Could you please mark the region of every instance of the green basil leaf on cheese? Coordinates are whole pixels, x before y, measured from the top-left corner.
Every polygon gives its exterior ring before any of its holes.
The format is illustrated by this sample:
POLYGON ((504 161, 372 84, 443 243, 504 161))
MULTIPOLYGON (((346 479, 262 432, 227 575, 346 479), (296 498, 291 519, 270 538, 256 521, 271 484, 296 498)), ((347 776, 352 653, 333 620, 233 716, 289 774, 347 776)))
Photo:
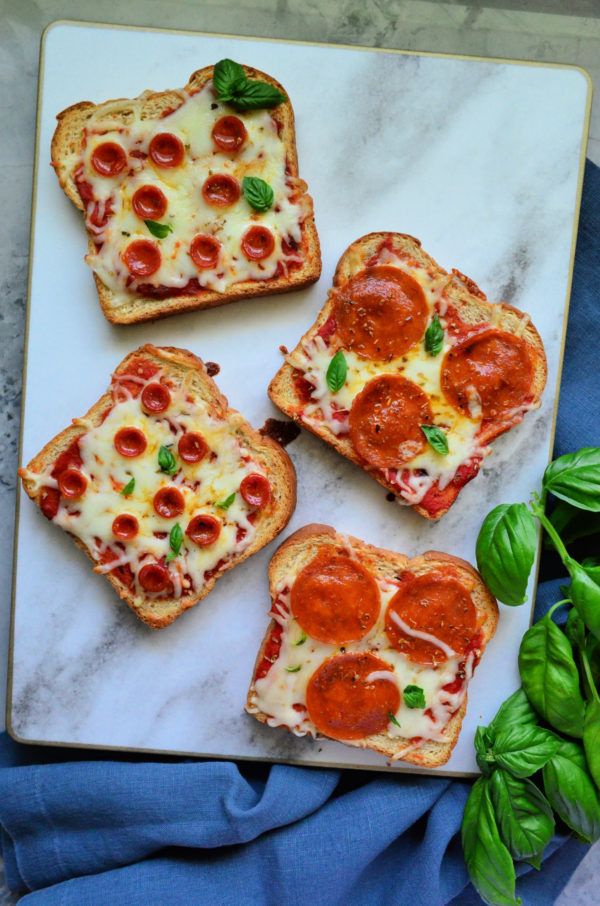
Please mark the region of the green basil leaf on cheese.
POLYGON ((179 555, 183 540, 183 532, 179 523, 176 523, 172 528, 169 535, 169 542, 171 550, 170 551, 166 558, 167 562, 172 560, 179 555))
POLYGON ((226 102, 230 101, 247 80, 243 67, 235 61, 226 58, 215 64, 213 71, 213 85, 217 96, 221 101, 226 102))
POLYGON ((268 210, 272 207, 274 200, 274 193, 272 187, 265 181, 259 177, 247 176, 242 179, 242 188, 245 199, 253 209, 259 212, 264 212, 268 210))
POLYGON ((122 496, 129 496, 133 493, 135 486, 135 479, 133 476, 125 486, 124 486, 120 492, 122 496))
POLYGON ((307 639, 307 636, 305 632, 302 632, 300 636, 296 642, 294 642, 294 646, 299 646, 305 643, 307 639))
POLYGON ((216 503, 217 507, 224 510, 228 509, 233 503, 237 494, 234 492, 228 496, 225 500, 216 503))
POLYGON ((161 471, 171 476, 175 474, 178 470, 178 466, 175 457, 168 448, 168 447, 164 445, 160 447, 158 454, 158 464, 161 471))
POLYGON ((435 314, 425 333, 425 351, 434 358, 442 351, 444 340, 444 330, 437 314, 435 314))
POLYGON ((150 220, 145 220, 144 222, 151 234, 157 238, 164 239, 171 232, 173 232, 173 227, 169 224, 164 224, 150 220))
POLYGON ((338 350, 331 360, 326 373, 326 379, 327 385, 332 393, 336 393, 345 385, 347 374, 347 362, 343 350, 338 350))
POLYGON ((286 672, 291 673, 295 673, 300 671, 301 667, 301 665, 294 665, 296 666, 291 666, 285 667, 286 672))
POLYGON ((426 706, 426 702, 424 692, 422 688, 415 685, 408 685, 404 688, 403 695, 403 701, 406 706, 411 709, 424 709, 426 706))
POLYGON ((390 711, 389 713, 388 711, 388 717, 390 722, 399 728, 400 728, 400 724, 394 714, 390 711))
POLYGON ((444 456, 448 455, 449 451, 447 436, 438 426, 421 425, 421 429, 427 441, 433 450, 440 455, 444 456))

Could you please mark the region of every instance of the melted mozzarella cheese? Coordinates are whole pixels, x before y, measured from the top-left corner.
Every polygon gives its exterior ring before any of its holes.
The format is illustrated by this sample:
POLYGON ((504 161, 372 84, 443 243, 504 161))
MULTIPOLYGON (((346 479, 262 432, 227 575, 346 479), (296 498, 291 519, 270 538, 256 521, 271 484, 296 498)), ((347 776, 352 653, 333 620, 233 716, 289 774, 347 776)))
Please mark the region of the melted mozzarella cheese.
POLYGON ((218 150, 212 142, 211 131, 216 120, 233 111, 217 102, 210 82, 192 96, 181 91, 181 107, 159 120, 142 119, 143 97, 129 102, 130 120, 125 127, 119 115, 123 103, 116 105, 114 115, 103 107, 91 116, 86 127, 83 153, 73 159, 73 170, 82 167, 82 178, 92 186, 94 198, 88 205, 87 226, 95 234, 96 248, 86 256, 88 264, 113 293, 112 306, 117 307, 130 299, 136 284, 126 285, 131 278, 121 256, 129 243, 137 239, 156 241, 161 250, 161 266, 153 275, 139 279, 139 283, 181 289, 194 277, 202 287, 219 292, 238 282, 250 279, 262 281, 275 277, 280 264, 284 271, 289 264, 303 261, 300 252, 283 250, 281 241, 293 239, 299 245, 302 239, 301 225, 307 213, 307 199, 301 194, 297 199, 300 181, 287 175, 287 155, 285 143, 279 136, 276 122, 267 110, 235 112, 243 122, 248 136, 243 146, 234 155, 218 150), (261 177, 273 188, 274 205, 264 213, 255 212, 243 196, 231 207, 223 208, 207 205, 201 191, 205 178, 215 173, 232 175, 241 183, 244 176, 261 177), (158 186, 167 199, 168 207, 160 222, 172 226, 172 231, 164 239, 156 240, 132 209, 132 196, 143 185, 158 186), (159 132, 169 132, 180 138, 185 148, 185 160, 181 166, 170 169, 156 167, 149 158, 130 157, 132 151, 147 154, 150 139, 159 132), (105 142, 117 142, 128 154, 127 169, 115 177, 104 177, 97 174, 90 163, 94 148, 105 142), (257 223, 268 227, 274 235, 275 247, 271 255, 260 261, 246 259, 241 250, 241 239, 246 230, 257 223), (198 234, 212 234, 221 244, 221 255, 215 268, 197 269, 189 254, 190 242, 198 234), (113 213, 104 227, 94 227, 90 219, 96 204, 100 204, 98 221, 109 202, 113 213))

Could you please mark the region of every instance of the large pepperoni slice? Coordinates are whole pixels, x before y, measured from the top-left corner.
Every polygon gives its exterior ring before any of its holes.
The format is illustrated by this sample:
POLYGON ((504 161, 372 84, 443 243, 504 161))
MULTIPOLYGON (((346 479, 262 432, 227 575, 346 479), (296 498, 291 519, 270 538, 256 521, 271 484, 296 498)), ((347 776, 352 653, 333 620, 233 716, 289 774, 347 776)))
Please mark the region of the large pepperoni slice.
POLYGON ((187 527, 186 534, 195 545, 202 547, 206 547, 211 545, 218 539, 221 528, 221 524, 217 518, 207 514, 203 514, 193 517, 187 527))
POLYGON ((125 168, 127 161, 127 157, 124 149, 116 143, 112 142, 103 142, 95 147, 90 158, 93 169, 100 175, 106 177, 112 177, 117 175, 125 168))
POLYGON ((165 566, 159 563, 148 563, 141 568, 138 574, 138 579, 141 586, 147 591, 153 593, 159 593, 166 590, 169 586, 171 582, 168 570, 165 566))
POLYGON ((239 183, 233 176, 226 174, 213 174, 206 179, 202 188, 202 195, 207 204, 219 207, 228 207, 237 202, 240 197, 241 192, 239 183))
POLYGON ((385 630, 391 645, 413 662, 428 666, 445 661, 452 654, 465 655, 477 628, 477 613, 471 595, 456 577, 440 570, 419 575, 408 573, 402 575, 400 587, 388 605, 385 622, 385 630), (443 649, 435 640, 445 643, 443 649), (408 633, 406 628, 417 634, 408 633))
POLYGON ((273 234, 266 226, 256 225, 249 228, 242 237, 241 244, 241 248, 244 255, 248 260, 262 260, 270 256, 274 250, 275 246, 275 240, 273 234))
POLYGON ((247 137, 247 132, 242 120, 235 116, 231 115, 227 115, 216 121, 214 125, 211 133, 213 141, 218 148, 224 151, 231 153, 236 152, 244 143, 247 137))
POLYGON ((369 268, 356 275, 337 291, 335 296, 334 311, 338 335, 344 348, 351 350, 364 359, 388 360, 402 355, 423 337, 429 315, 423 290, 415 280, 398 268, 382 265, 369 268))
POLYGON ((388 726, 390 713, 395 714, 400 706, 400 693, 396 682, 376 675, 382 672, 392 673, 390 666, 379 658, 369 653, 349 653, 327 659, 315 672, 309 680, 306 696, 306 705, 310 718, 318 730, 327 736, 342 740, 359 739, 382 732, 388 726))
POLYGON ((420 425, 432 423, 432 413, 427 395, 413 382, 397 374, 382 374, 370 380, 354 400, 349 415, 350 438, 357 453, 370 465, 377 468, 394 468, 414 458, 424 447, 426 442, 420 425))
POLYGON ((67 468, 58 476, 58 484, 61 494, 65 497, 71 499, 77 499, 83 496, 87 487, 87 480, 83 473, 77 469, 73 468, 67 468))
POLYGON ((185 510, 185 499, 181 491, 172 485, 158 490, 154 496, 153 501, 154 510, 160 516, 166 519, 173 519, 180 515, 185 510))
POLYGON ((376 622, 380 607, 380 597, 375 579, 358 561, 344 554, 325 548, 318 553, 298 575, 291 589, 291 611, 303 630, 316 640, 337 645, 359 640, 366 635, 376 622))
POLYGON ((443 392, 451 404, 466 416, 471 416, 473 403, 480 399, 483 420, 500 421, 503 416, 523 404, 530 395, 533 378, 533 366, 526 343, 523 339, 507 332, 493 328, 489 328, 460 341, 447 352, 442 365, 441 380, 443 392))
POLYGON ((168 169, 180 166, 184 159, 185 153, 183 142, 176 136, 171 133, 159 133, 152 138, 149 147, 149 154, 150 158, 155 165, 161 168, 168 169))
POLYGON ((145 435, 141 430, 135 427, 125 427, 118 430, 114 438, 114 446, 118 453, 124 457, 133 458, 140 456, 146 450, 147 442, 145 435))
POLYGON ((257 509, 262 509, 267 505, 271 497, 271 490, 269 481, 265 476, 259 473, 252 473, 244 477, 240 485, 240 493, 247 504, 257 509))
POLYGON ((169 407, 171 400, 169 389, 159 382, 151 382, 144 387, 141 394, 141 402, 145 411, 154 415, 162 413, 169 407))
POLYGON ((181 459, 187 463, 196 463, 202 461, 206 456, 209 451, 208 445, 201 434, 196 432, 186 432, 180 438, 178 444, 178 452, 181 459))
POLYGON ((147 277, 153 274, 160 268, 161 262, 161 254, 157 244, 149 240, 135 240, 127 246, 122 256, 125 264, 130 273, 134 277, 147 277))
POLYGON ((218 263, 221 250, 221 243, 214 237, 202 234, 197 234, 191 242, 189 255, 198 269, 211 269, 216 267, 218 263))
POLYGON ((145 185, 137 189, 132 198, 132 206, 135 213, 140 219, 160 220, 166 212, 168 203, 165 195, 158 186, 150 185, 145 185))

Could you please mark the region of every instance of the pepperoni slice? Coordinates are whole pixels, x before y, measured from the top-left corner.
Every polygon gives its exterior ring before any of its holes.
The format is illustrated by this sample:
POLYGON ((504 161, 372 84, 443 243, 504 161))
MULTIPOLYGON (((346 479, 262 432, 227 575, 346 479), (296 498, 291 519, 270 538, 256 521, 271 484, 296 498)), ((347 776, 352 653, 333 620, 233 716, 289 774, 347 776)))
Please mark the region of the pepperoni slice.
POLYGON ((355 451, 370 465, 377 468, 393 468, 412 459, 422 450, 426 442, 420 425, 432 423, 432 413, 427 395, 413 382, 397 374, 382 374, 370 380, 354 400, 349 415, 349 432, 355 451))
POLYGON ((219 520, 212 516, 207 514, 202 514, 194 517, 187 526, 186 534, 194 544, 203 547, 212 545, 218 538, 220 533, 221 527, 219 520))
POLYGON ((185 151, 183 143, 178 137, 171 133, 159 133, 152 138, 149 145, 149 154, 150 158, 155 165, 161 168, 168 169, 180 166, 184 159, 185 151))
POLYGON ((533 366, 526 343, 523 339, 501 330, 490 328, 465 338, 448 351, 442 364, 441 383, 444 394, 454 408, 469 416, 475 394, 480 398, 483 420, 499 420, 510 411, 522 405, 530 394, 533 380, 533 366))
POLYGON ((139 456, 146 450, 147 442, 145 435, 139 428, 133 427, 123 427, 115 434, 114 443, 115 448, 119 454, 125 457, 132 458, 139 456))
POLYGON ((240 485, 240 493, 247 504, 257 509, 262 509, 267 505, 271 497, 271 489, 268 479, 263 475, 259 473, 252 473, 244 477, 240 485))
POLYGON ((420 340, 425 332, 428 315, 428 308, 422 288, 414 279, 398 268, 380 265, 366 269, 347 282, 335 295, 334 316, 342 346, 367 359, 388 360, 401 356, 420 340))
POLYGON ((190 256, 198 269, 208 269, 217 267, 221 249, 221 245, 218 240, 211 236, 200 234, 194 237, 190 246, 190 256))
POLYGON ((309 679, 306 696, 306 706, 310 718, 320 732, 330 737, 341 740, 360 739, 384 731, 389 723, 389 713, 395 714, 400 706, 400 693, 397 685, 392 679, 370 678, 380 671, 391 672, 391 667, 381 659, 369 653, 348 653, 327 659, 309 679))
POLYGON ((233 176, 226 174, 215 174, 208 177, 205 181, 202 188, 202 195, 207 204, 219 207, 229 207, 239 200, 241 192, 239 183, 233 176))
POLYGON ((132 198, 132 206, 135 213, 142 220, 150 219, 155 221, 161 219, 166 212, 168 204, 167 199, 161 189, 153 185, 145 185, 137 189, 132 198))
POLYGON ((169 486, 158 490, 154 496, 153 501, 154 510, 160 516, 167 519, 173 519, 180 515, 185 510, 185 500, 181 491, 177 487, 169 486))
POLYGON ((139 528, 139 524, 137 519, 133 514, 123 513, 115 517, 112 524, 112 531, 114 536, 123 540, 129 540, 133 538, 138 534, 139 528))
POLYGON ((194 463, 202 461, 209 451, 209 447, 201 434, 194 432, 187 432, 183 434, 178 443, 178 452, 181 459, 187 463, 194 463))
POLYGON ((96 146, 92 152, 91 157, 91 164, 94 170, 100 175, 106 177, 112 177, 117 175, 125 168, 127 161, 127 157, 125 151, 119 144, 112 142, 105 142, 96 146))
POLYGON ((256 225, 249 228, 244 234, 241 241, 241 248, 245 257, 250 260, 262 260, 270 256, 274 250, 275 246, 275 240, 273 234, 267 227, 260 225, 256 225))
POLYGON ((291 611, 303 630, 313 638, 329 644, 342 644, 363 638, 375 624, 380 610, 380 597, 375 579, 358 561, 348 556, 325 548, 304 567, 295 580, 291 592, 291 611))
POLYGON ((432 641, 412 636, 405 632, 394 617, 399 618, 409 628, 443 642, 458 655, 466 654, 477 627, 477 612, 470 593, 455 576, 439 571, 418 575, 407 573, 402 574, 400 588, 388 605, 385 621, 385 631, 392 646, 415 663, 430 666, 448 660, 449 654, 432 641))
POLYGON ((245 143, 247 136, 247 132, 243 122, 237 116, 229 115, 221 118, 215 122, 211 133, 213 141, 217 147, 224 151, 232 153, 237 151, 245 143))
POLYGON ((57 514, 60 502, 60 493, 58 489, 55 488, 43 487, 40 498, 40 509, 46 518, 52 520, 57 514))
POLYGON ((164 412, 169 407, 171 400, 171 396, 169 390, 164 385, 157 382, 153 382, 146 385, 143 389, 141 395, 141 403, 146 412, 153 414, 158 414, 164 412))
POLYGON ((87 480, 83 473, 77 469, 73 468, 68 468, 62 471, 58 479, 58 484, 61 494, 65 497, 72 499, 80 498, 84 494, 87 487, 87 480))
POLYGON ((138 579, 141 586, 147 591, 153 593, 158 593, 166 590, 170 583, 170 578, 169 573, 166 567, 159 563, 148 563, 141 568, 138 574, 138 579))
POLYGON ((152 275, 160 268, 161 262, 161 254, 157 244, 149 240, 134 240, 126 248, 122 255, 125 265, 133 277, 147 277, 152 275))

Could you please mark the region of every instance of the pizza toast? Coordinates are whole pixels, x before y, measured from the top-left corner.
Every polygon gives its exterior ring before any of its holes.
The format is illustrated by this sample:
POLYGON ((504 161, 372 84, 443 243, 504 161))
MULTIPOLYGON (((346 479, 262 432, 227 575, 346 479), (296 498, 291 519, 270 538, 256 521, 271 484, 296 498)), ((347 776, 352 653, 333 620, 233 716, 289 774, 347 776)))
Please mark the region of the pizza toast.
POLYGON ((311 201, 306 184, 299 178, 293 107, 278 81, 252 67, 221 61, 237 68, 242 77, 272 88, 282 99, 271 109, 239 110, 215 95, 212 65, 194 72, 183 89, 144 93, 137 98, 107 101, 103 103, 80 102, 59 113, 50 156, 60 184, 69 199, 84 213, 89 239, 86 259, 92 268, 102 310, 109 321, 120 324, 137 323, 180 312, 213 307, 233 301, 296 290, 319 279, 322 261, 311 201), (248 202, 245 177, 252 177, 260 195, 248 202), (273 190, 270 198, 259 192, 273 190))
POLYGON ((50 441, 20 473, 25 491, 47 517, 66 530, 139 618, 152 628, 163 628, 204 598, 222 574, 268 544, 285 527, 296 505, 295 469, 279 443, 253 429, 239 413, 231 408, 199 358, 184 349, 146 345, 128 354, 115 370, 109 389, 88 411, 50 441))
POLYGON ((521 421, 526 411, 539 407, 547 372, 543 343, 528 315, 505 303, 490 303, 474 281, 455 270, 446 273, 421 247, 419 240, 405 234, 382 232, 365 235, 350 245, 338 262, 328 299, 313 323, 268 386, 271 399, 281 410, 367 472, 396 497, 428 519, 437 520, 447 512, 463 486, 477 474, 483 459, 490 451, 489 442, 521 421))
POLYGON ((464 560, 432 550, 412 559, 341 534, 328 525, 311 524, 295 532, 280 545, 269 564, 271 620, 256 660, 245 710, 262 723, 291 730, 297 735, 317 734, 376 751, 392 761, 400 760, 431 769, 446 764, 458 739, 466 708, 468 682, 497 626, 498 606, 476 570, 464 560), (396 627, 391 612, 404 615, 403 631, 396 627), (358 680, 364 681, 362 692, 356 692, 358 680))

